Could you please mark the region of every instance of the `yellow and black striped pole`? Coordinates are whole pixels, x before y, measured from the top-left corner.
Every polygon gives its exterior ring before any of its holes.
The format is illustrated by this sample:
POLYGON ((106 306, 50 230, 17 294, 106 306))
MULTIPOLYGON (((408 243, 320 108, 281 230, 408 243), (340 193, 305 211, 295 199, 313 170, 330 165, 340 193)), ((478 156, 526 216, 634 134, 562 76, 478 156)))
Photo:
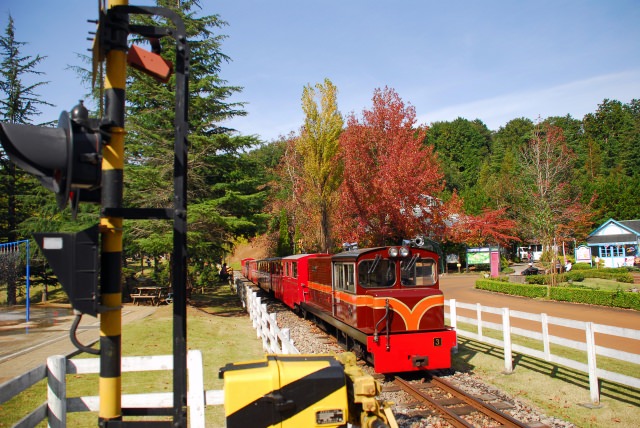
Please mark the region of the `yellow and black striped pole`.
MULTIPOLYGON (((122 420, 121 395, 121 316, 122 297, 121 270, 123 217, 111 217, 103 215, 100 220, 101 240, 101 292, 100 339, 99 420, 101 424, 110 420, 122 420)), ((124 120, 126 73, 126 59, 128 15, 115 13, 109 10, 114 7, 128 5, 128 0, 109 0, 103 35, 108 39, 105 50, 106 64, 105 91, 105 117, 110 124, 110 142, 103 147, 101 204, 103 209, 122 209, 123 191, 124 143, 125 132, 124 120)))

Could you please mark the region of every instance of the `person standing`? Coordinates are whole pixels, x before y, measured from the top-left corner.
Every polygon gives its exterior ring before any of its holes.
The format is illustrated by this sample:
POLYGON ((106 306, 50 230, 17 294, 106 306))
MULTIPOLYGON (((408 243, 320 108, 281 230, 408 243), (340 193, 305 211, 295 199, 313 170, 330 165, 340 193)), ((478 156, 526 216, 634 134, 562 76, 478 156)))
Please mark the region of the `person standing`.
POLYGON ((226 263, 223 263, 219 272, 219 277, 222 282, 228 282, 229 278, 229 274, 228 269, 226 263))

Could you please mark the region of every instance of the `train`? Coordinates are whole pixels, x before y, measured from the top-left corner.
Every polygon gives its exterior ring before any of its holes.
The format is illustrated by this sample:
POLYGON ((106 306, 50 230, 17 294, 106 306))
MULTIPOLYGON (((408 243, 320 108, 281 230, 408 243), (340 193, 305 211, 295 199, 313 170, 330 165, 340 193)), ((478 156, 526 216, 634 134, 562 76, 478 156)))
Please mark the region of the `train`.
POLYGON ((250 281, 304 317, 315 321, 326 330, 334 334, 342 346, 370 363, 378 374, 389 374, 451 368, 451 354, 457 346, 456 330, 444 324, 444 296, 439 286, 439 255, 433 247, 425 244, 423 240, 404 240, 402 245, 368 248, 359 248, 355 244, 336 254, 318 253, 259 259, 248 258, 241 261, 243 275, 250 281))

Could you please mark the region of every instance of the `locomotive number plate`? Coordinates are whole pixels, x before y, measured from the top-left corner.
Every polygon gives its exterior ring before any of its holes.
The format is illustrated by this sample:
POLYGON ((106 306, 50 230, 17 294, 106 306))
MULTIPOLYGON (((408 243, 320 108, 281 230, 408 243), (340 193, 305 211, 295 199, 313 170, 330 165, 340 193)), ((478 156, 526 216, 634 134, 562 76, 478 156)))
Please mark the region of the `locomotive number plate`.
POLYGON ((433 344, 435 347, 439 347, 442 346, 442 338, 437 337, 433 339, 433 344))

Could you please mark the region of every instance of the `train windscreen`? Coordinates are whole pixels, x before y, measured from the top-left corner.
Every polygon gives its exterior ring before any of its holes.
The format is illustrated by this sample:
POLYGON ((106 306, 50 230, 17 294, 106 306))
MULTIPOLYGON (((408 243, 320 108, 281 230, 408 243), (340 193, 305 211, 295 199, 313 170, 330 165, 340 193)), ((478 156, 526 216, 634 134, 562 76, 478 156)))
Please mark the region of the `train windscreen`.
POLYGON ((410 287, 415 286, 431 286, 437 284, 437 271, 435 261, 432 259, 413 258, 409 260, 401 262, 401 285, 410 287))
POLYGON ((378 257, 374 259, 361 261, 358 265, 358 277, 359 285, 366 288, 375 288, 392 287, 396 280, 396 262, 378 257))

